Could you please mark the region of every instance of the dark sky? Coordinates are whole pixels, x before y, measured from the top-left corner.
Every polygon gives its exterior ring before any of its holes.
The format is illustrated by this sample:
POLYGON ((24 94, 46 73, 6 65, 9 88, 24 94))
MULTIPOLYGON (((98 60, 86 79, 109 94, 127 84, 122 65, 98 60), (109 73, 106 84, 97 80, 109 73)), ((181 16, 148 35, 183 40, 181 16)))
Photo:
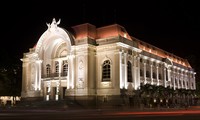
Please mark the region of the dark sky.
POLYGON ((130 35, 174 54, 184 58, 199 58, 199 54, 200 48, 199 44, 200 22, 200 8, 198 2, 190 0, 159 0, 155 1, 151 0, 112 0, 114 1, 108 0, 68 0, 63 1, 57 0, 54 1, 50 0, 45 2, 42 0, 29 0, 21 2, 6 1, 1 3, 0 11, 1 19, 1 41, 3 42, 0 49, 1 55, 1 61, 5 58, 11 59, 19 62, 22 57, 24 52, 28 52, 30 47, 32 48, 39 38, 47 28, 46 23, 50 23, 54 17, 57 19, 61 18, 60 26, 67 29, 71 26, 88 22, 99 27, 111 24, 117 23, 125 27, 125 28, 130 35))

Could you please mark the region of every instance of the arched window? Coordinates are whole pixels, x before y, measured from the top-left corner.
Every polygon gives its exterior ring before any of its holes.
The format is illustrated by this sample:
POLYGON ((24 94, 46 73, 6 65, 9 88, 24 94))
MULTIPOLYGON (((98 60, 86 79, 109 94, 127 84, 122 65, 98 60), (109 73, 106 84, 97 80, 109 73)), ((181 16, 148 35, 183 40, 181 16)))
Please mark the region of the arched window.
POLYGON ((59 62, 57 60, 55 63, 55 75, 58 76, 59 74, 59 62))
POLYGON ((68 76, 68 62, 67 61, 63 61, 63 67, 62 76, 68 76))
POLYGON ((110 76, 111 72, 111 68, 110 61, 109 60, 105 60, 103 63, 102 68, 102 82, 109 81, 110 81, 111 75, 110 76))
POLYGON ((46 67, 46 68, 47 77, 51 77, 50 76, 51 71, 50 64, 47 64, 46 67))
POLYGON ((130 61, 128 61, 127 65, 128 63, 127 68, 127 72, 128 70, 127 75, 127 80, 128 82, 132 82, 132 65, 130 61))

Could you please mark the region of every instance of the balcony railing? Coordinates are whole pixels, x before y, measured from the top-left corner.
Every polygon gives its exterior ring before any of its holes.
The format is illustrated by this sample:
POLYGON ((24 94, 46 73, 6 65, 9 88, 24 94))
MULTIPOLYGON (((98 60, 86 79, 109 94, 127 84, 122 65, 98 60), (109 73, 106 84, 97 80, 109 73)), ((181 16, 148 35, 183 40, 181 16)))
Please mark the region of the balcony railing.
POLYGON ((58 76, 62 77, 66 77, 67 75, 67 73, 53 73, 49 74, 42 74, 42 78, 49 78, 60 77, 58 76))
POLYGON ((62 77, 68 76, 67 72, 64 72, 62 73, 61 74, 62 77))

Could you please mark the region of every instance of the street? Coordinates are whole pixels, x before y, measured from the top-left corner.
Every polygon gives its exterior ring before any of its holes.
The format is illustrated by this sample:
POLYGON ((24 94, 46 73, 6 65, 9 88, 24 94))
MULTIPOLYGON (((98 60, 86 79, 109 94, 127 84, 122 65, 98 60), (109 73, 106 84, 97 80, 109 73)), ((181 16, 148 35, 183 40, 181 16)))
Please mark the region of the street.
POLYGON ((31 120, 46 120, 44 119, 51 120, 94 120, 92 119, 99 120, 105 119, 114 120, 141 120, 145 120, 149 119, 158 120, 175 120, 179 119, 184 120, 199 120, 200 118, 200 110, 180 110, 160 111, 142 111, 122 110, 108 110, 96 109, 92 110, 85 109, 87 110, 81 109, 83 110, 32 110, 6 111, 0 111, 0 120, 9 120, 13 119, 18 120, 26 119, 31 120))

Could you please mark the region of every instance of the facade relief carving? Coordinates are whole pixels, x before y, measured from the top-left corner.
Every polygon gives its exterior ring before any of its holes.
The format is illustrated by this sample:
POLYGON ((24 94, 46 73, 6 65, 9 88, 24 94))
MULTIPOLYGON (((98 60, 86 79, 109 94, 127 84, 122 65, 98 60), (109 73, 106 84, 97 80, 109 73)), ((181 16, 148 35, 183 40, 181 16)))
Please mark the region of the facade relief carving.
POLYGON ((31 82, 30 89, 31 91, 35 90, 35 82, 36 70, 35 65, 36 64, 32 63, 31 68, 31 82))
POLYGON ((78 88, 84 88, 84 67, 83 56, 80 56, 78 59, 78 88))

